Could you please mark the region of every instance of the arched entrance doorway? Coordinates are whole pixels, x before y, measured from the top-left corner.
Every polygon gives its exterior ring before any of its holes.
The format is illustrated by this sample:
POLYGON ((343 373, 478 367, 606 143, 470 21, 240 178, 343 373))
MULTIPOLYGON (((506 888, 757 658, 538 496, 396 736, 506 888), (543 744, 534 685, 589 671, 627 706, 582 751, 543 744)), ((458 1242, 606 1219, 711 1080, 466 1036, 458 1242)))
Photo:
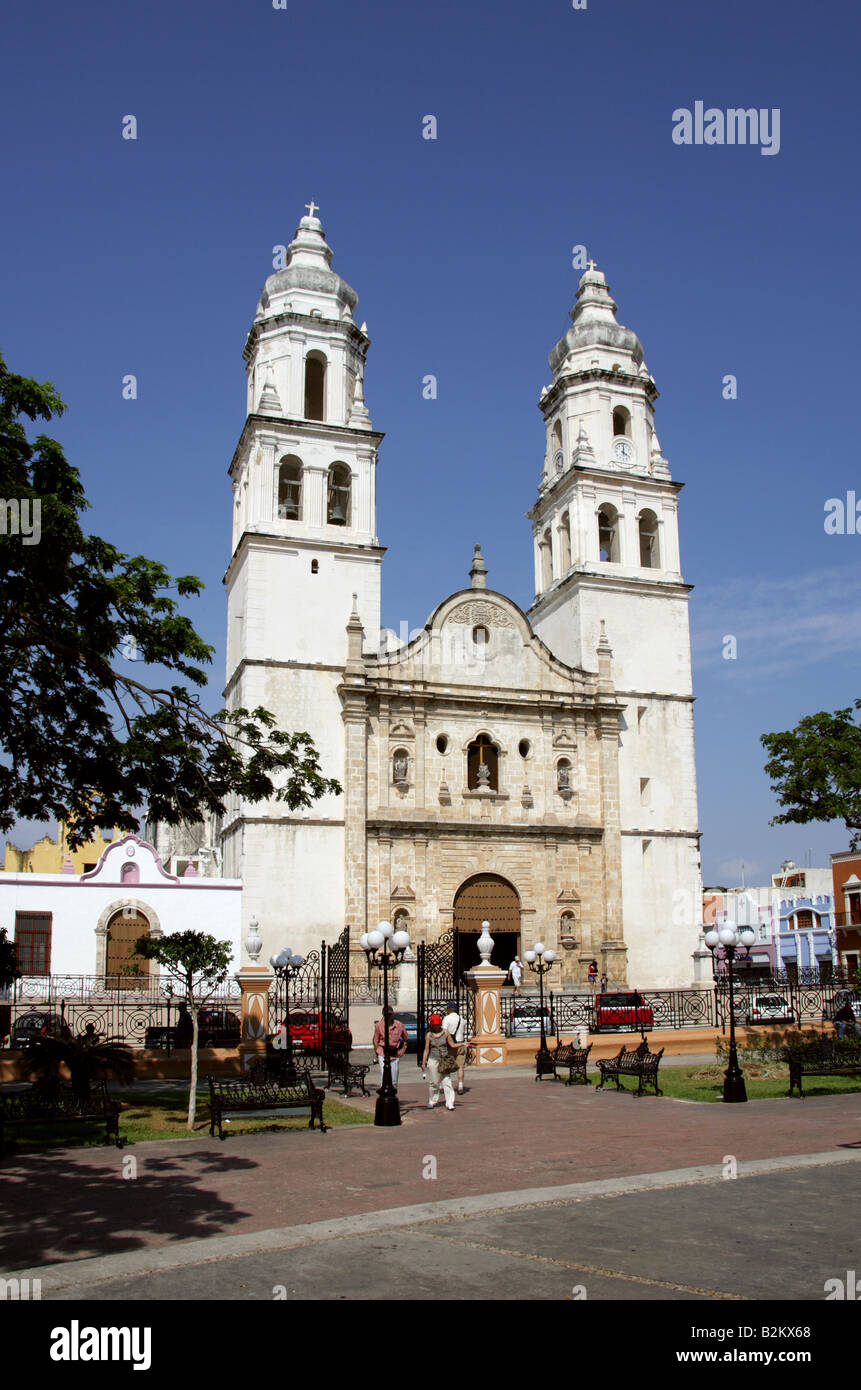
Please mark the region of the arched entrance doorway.
POLYGON ((150 933, 150 923, 140 910, 119 910, 111 918, 107 926, 105 975, 114 977, 111 984, 117 988, 134 988, 137 982, 124 972, 129 969, 136 975, 147 975, 150 970, 149 962, 134 953, 133 948, 136 939, 150 933))
POLYGON ((481 874, 468 879, 460 888, 455 896, 453 922, 458 953, 456 968, 458 976, 479 963, 476 940, 481 931, 481 922, 488 919, 494 943, 492 964, 506 970, 520 947, 520 903, 519 896, 511 883, 498 874, 481 874))

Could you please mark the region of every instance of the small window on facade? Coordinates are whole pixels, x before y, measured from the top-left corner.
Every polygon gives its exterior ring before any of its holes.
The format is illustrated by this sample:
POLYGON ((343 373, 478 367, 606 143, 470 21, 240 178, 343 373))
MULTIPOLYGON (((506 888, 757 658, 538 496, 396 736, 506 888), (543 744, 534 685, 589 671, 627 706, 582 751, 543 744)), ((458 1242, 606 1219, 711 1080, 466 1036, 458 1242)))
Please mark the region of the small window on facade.
POLYGON ((794 926, 796 930, 809 930, 813 928, 814 922, 812 911, 803 910, 796 913, 794 917, 794 926))
POLYGON ((287 458, 280 463, 278 485, 278 506, 277 513, 278 519, 289 520, 300 520, 302 499, 302 469, 301 460, 294 458, 287 458))
POLYGON ((448 749, 449 740, 443 733, 436 738, 436 747, 439 753, 445 755, 448 749))
POLYGON ((531 747, 529 740, 523 739, 519 741, 518 750, 521 757, 525 759, 530 755, 531 747))
POLYGON ((399 749, 394 752, 392 760, 392 780, 394 785, 399 786, 406 786, 408 780, 409 762, 409 756, 405 749, 399 749))
POLYGON ((15 912, 15 946, 18 969, 25 975, 50 975, 51 961, 52 912, 15 912))
POLYGON ((472 634, 474 646, 480 651, 483 651, 487 646, 489 642, 489 630, 484 625, 480 625, 473 628, 472 634))
POLYGON ((619 563, 618 513, 613 505, 607 504, 600 509, 598 513, 599 545, 599 557, 602 561, 612 563, 619 563))
POLYGON ((658 523, 656 515, 653 511, 646 509, 640 514, 639 521, 640 566, 646 568, 660 568, 658 536, 658 523))
POLYGON ((326 417, 324 412, 326 365, 325 359, 322 354, 312 353, 306 358, 305 372, 304 417, 309 420, 323 421, 326 417))
POLYGON ((630 436, 630 413, 625 407, 618 407, 613 410, 613 436, 630 436))
POLYGON ((640 799, 641 805, 646 806, 650 805, 650 779, 646 778, 640 778, 640 799))
POLYGON ((316 559, 311 559, 311 573, 314 575, 318 574, 319 570, 319 561, 316 559))
POLYGON ((494 791, 498 790, 498 751, 485 734, 481 734, 467 749, 467 781, 469 790, 489 789, 494 791))
POLYGON ((345 464, 338 463, 329 468, 327 504, 327 524, 349 526, 351 510, 351 473, 345 464))

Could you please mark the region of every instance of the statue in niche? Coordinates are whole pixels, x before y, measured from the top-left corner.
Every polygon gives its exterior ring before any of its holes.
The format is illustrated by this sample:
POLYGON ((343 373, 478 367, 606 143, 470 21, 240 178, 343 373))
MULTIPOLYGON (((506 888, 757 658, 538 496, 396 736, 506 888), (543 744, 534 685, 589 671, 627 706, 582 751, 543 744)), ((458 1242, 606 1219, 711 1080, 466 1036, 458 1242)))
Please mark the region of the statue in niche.
POLYGON ((567 764, 563 763, 558 766, 557 773, 557 786, 560 791, 570 791, 570 768, 567 764))
POLYGON ((490 789, 490 769, 488 765, 483 762, 478 765, 477 774, 477 789, 490 789))
POLYGON ((394 755, 393 765, 394 783, 398 784, 407 782, 408 766, 408 758, 406 753, 400 752, 394 755))

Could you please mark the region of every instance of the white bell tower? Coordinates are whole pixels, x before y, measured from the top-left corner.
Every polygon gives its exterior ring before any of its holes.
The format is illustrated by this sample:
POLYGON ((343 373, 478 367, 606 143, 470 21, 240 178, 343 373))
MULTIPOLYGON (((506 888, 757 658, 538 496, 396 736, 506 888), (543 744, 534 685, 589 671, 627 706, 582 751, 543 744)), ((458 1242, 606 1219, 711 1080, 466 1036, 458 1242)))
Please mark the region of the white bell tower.
POLYGON ((692 980, 701 901, 688 598, 690 588, 681 575, 678 534, 678 495, 683 485, 673 481, 655 431, 654 406, 658 393, 636 334, 618 323, 605 277, 592 262, 580 281, 570 327, 549 356, 553 382, 542 390, 539 403, 546 425, 546 449, 536 504, 528 514, 533 524, 536 597, 529 613, 535 631, 565 662, 593 670, 603 621, 613 654, 612 671, 618 697, 626 702, 620 746, 620 815, 622 831, 623 923, 628 952, 628 981, 633 987, 692 980))
MULTIPOLYGON (((381 434, 373 430, 362 390, 369 335, 353 321, 357 293, 331 269, 332 255, 312 201, 287 250, 284 267, 267 278, 244 350, 247 373, 247 418, 229 469, 233 485, 232 557, 225 576, 228 598, 226 703, 231 707, 266 706, 284 729, 312 734, 324 773, 345 782, 343 725, 338 688, 347 658, 347 625, 355 602, 364 631, 376 642, 380 628, 380 577, 383 552, 376 535, 376 466, 381 434)), ((225 819, 223 838, 225 873, 243 877, 245 922, 258 918, 267 958, 285 944, 302 954, 343 924, 343 798, 326 797, 305 811, 292 812, 282 803, 234 805, 225 819)))

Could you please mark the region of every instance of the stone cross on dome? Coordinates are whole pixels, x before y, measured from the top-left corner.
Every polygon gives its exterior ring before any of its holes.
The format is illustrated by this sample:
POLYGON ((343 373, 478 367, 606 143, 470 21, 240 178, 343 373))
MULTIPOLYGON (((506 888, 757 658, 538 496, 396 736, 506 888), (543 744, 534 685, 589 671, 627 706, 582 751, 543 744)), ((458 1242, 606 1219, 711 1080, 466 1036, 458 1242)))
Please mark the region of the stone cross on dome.
POLYGON ((309 204, 304 205, 308 210, 310 216, 313 217, 316 210, 319 210, 319 205, 315 204, 313 198, 309 204))
POLYGON ((594 271, 597 267, 597 263, 591 257, 587 263, 587 267, 590 271, 594 271))

